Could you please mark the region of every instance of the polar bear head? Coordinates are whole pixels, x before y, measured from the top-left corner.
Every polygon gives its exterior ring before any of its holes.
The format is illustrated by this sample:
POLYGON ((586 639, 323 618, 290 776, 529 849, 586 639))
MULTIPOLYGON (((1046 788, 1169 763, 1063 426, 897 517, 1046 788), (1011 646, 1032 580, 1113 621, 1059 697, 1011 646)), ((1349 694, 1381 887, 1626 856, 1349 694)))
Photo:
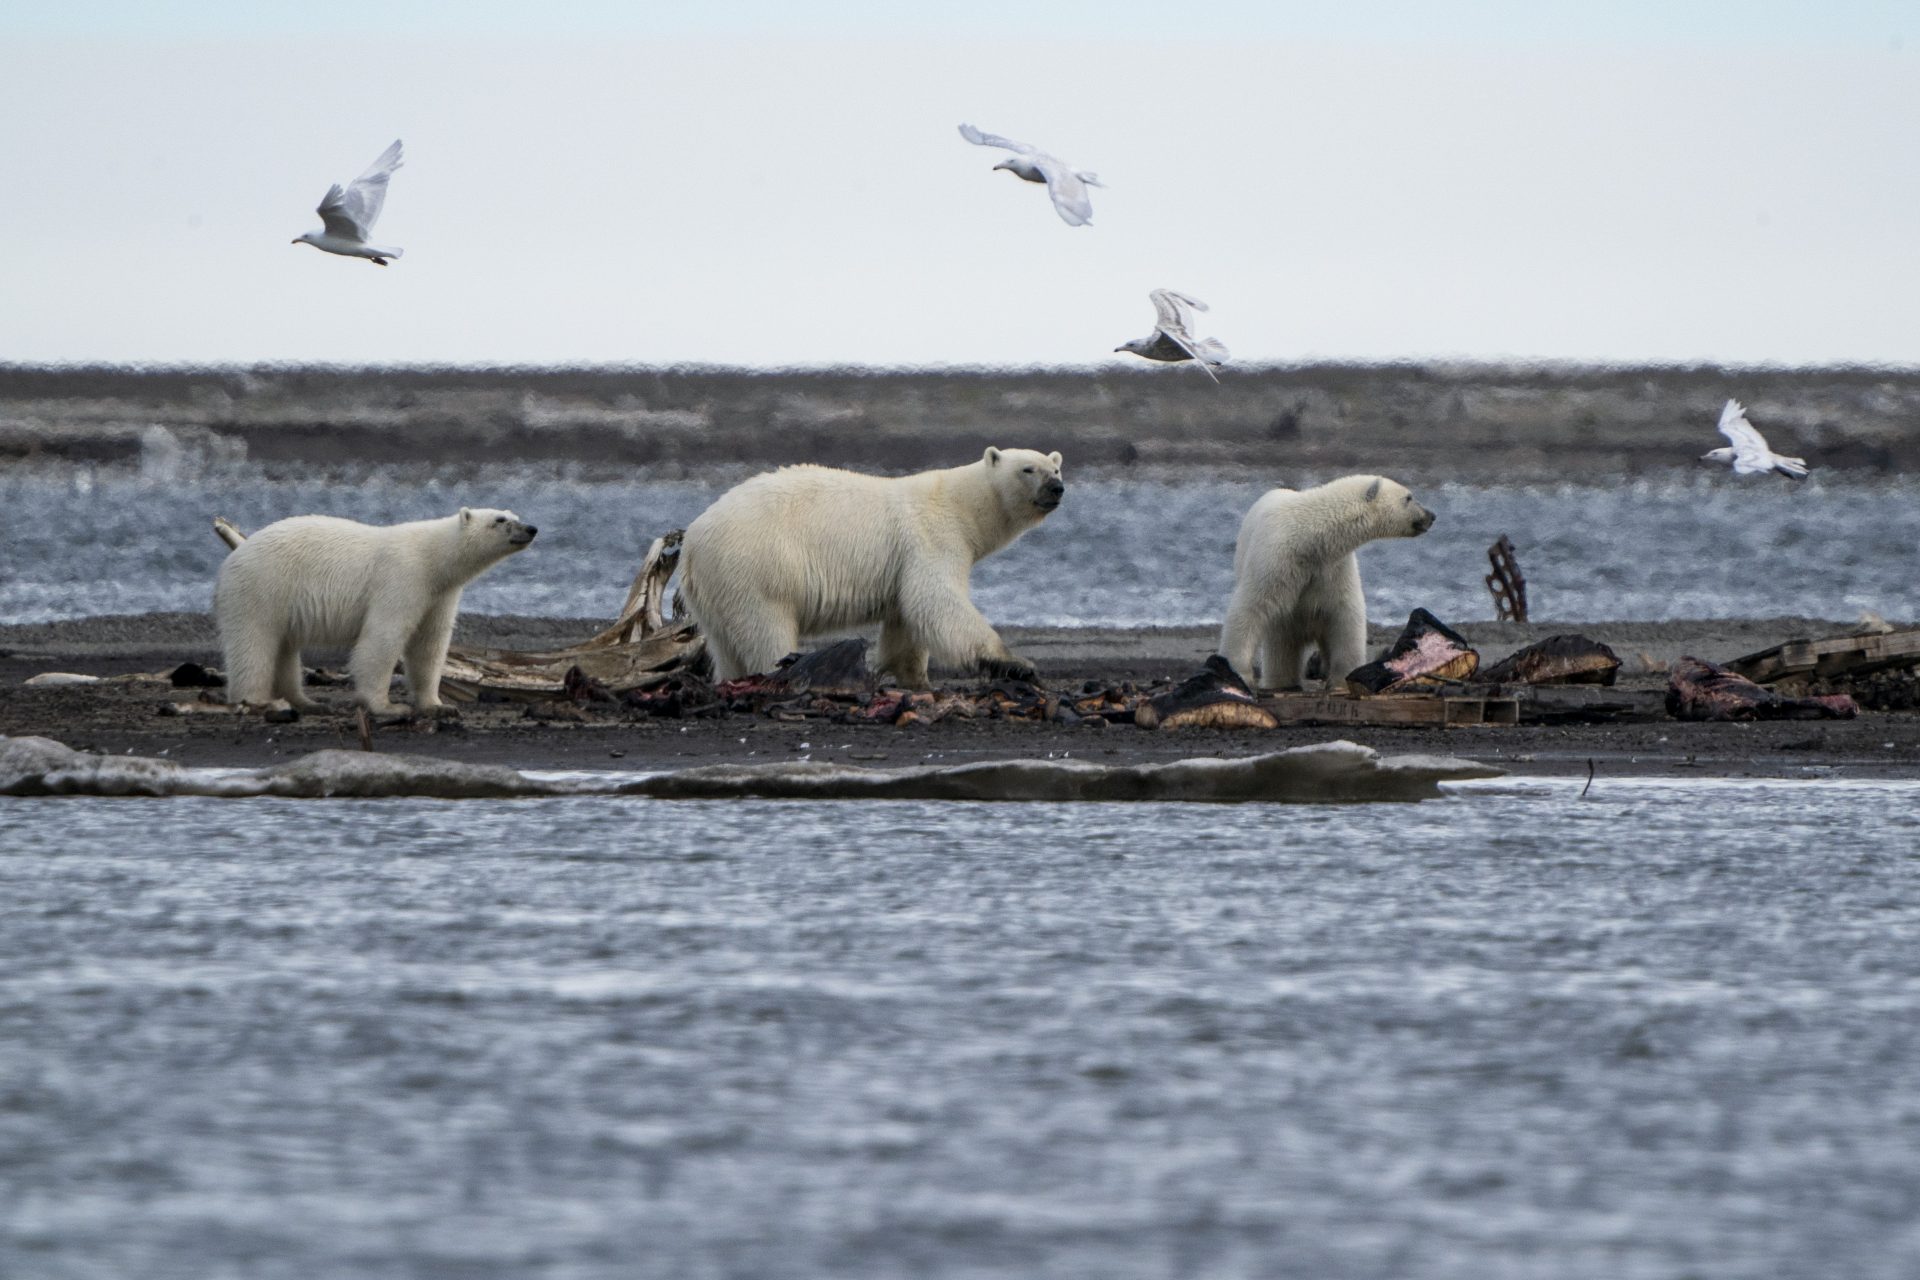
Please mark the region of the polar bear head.
POLYGON ((531 543, 538 531, 536 526, 525 523, 511 510, 462 507, 458 517, 463 548, 473 560, 491 563, 522 550, 531 543))
POLYGON ((1366 505, 1366 522, 1375 537, 1414 537, 1425 533, 1434 524, 1435 516, 1418 502, 1404 485, 1383 476, 1355 476, 1349 481, 1360 490, 1362 500, 1366 505))
POLYGON ((999 495, 1003 508, 1010 517, 1038 520, 1058 507, 1065 491, 1061 476, 1062 455, 1058 452, 1047 454, 1025 449, 1001 449, 990 446, 985 450, 982 461, 994 491, 999 495))

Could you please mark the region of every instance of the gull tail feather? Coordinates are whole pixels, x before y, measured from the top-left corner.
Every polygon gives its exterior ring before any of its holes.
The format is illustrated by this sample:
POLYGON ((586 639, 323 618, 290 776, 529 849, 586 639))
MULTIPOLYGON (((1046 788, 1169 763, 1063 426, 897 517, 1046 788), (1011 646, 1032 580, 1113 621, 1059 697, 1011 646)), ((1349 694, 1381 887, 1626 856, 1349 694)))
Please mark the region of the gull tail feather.
POLYGON ((1075 175, 1084 185, 1104 189, 1104 185, 1099 179, 1097 174, 1092 172, 1076 171, 1075 175))
POLYGON ((1803 459, 1776 455, 1774 459, 1774 470, 1783 475, 1796 479, 1804 479, 1808 474, 1808 468, 1803 459))

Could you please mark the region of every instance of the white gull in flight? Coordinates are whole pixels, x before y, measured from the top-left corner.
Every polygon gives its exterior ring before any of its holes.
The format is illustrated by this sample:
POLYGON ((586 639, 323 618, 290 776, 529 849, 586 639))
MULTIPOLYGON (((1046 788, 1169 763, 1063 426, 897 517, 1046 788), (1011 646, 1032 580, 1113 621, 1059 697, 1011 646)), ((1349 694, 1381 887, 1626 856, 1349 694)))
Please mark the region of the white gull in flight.
POLYGON ((290 243, 307 243, 325 252, 368 259, 381 267, 402 256, 403 250, 372 245, 368 239, 384 205, 389 178, 401 164, 402 143, 396 139, 369 168, 344 189, 338 184, 332 185, 316 210, 324 223, 323 229, 304 233, 290 243))
POLYGON ((1155 328, 1148 336, 1131 340, 1114 349, 1129 352, 1151 360, 1173 362, 1193 360, 1217 383, 1214 368, 1223 363, 1229 354, 1227 348, 1216 338, 1196 339, 1192 333, 1194 311, 1208 311, 1207 303, 1170 289, 1154 289, 1149 296, 1155 307, 1155 328))
POLYGON ((1744 408, 1738 401, 1729 399, 1722 410, 1718 430, 1732 442, 1731 447, 1717 448, 1701 456, 1703 460, 1731 463, 1735 474, 1751 474, 1775 471, 1795 479, 1805 478, 1809 470, 1803 459, 1775 454, 1757 430, 1747 421, 1744 408))
POLYGON ((1029 182, 1044 183, 1060 217, 1071 226, 1089 225, 1093 210, 1087 188, 1103 186, 1094 173, 1075 170, 1064 161, 1040 151, 1033 146, 981 131, 968 123, 959 125, 960 135, 969 143, 1011 150, 1014 156, 994 166, 995 170, 1004 169, 1029 182))

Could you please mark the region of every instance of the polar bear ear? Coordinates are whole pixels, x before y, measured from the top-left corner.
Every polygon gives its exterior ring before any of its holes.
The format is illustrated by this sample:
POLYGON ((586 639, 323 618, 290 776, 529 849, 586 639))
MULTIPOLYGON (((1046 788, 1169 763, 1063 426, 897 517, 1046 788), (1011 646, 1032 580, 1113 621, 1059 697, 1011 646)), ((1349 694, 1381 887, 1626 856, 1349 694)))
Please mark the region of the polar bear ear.
POLYGON ((983 456, 983 460, 990 466, 997 466, 1002 452, 997 448, 989 445, 985 450, 983 456))
POLYGON ((463 523, 470 522, 472 517, 471 509, 463 506, 460 510, 460 515, 463 523))
POLYGON ((1059 451, 1054 451, 1048 455, 1050 462, 1057 468, 1061 465, 1063 460, 1062 455, 1059 451))
POLYGON ((1365 494, 1365 500, 1371 502, 1378 499, 1382 485, 1381 479, 1376 477, 1368 487, 1365 494))

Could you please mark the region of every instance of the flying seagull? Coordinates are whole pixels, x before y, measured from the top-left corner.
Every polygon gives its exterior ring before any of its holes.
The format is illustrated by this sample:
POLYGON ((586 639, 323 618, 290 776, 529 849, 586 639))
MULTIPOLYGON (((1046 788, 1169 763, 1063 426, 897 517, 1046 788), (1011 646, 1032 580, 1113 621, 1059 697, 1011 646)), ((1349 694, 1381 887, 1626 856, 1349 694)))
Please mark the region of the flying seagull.
POLYGON ((384 205, 389 178, 401 164, 402 143, 396 139, 369 168, 344 189, 337 183, 331 186, 316 210, 324 223, 323 229, 304 233, 291 243, 305 243, 329 253, 364 258, 382 266, 402 256, 403 250, 370 245, 368 239, 384 205))
POLYGON ((1014 152, 1014 156, 994 166, 995 170, 1006 169, 1025 181, 1046 184, 1054 206, 1060 217, 1071 226, 1090 225, 1092 210, 1087 187, 1103 187, 1094 173, 1074 170, 1066 162, 1040 151, 1033 146, 981 131, 970 124, 962 123, 958 129, 965 141, 978 145, 1001 148, 1014 152))
POLYGON ((1731 447, 1717 448, 1701 456, 1704 461, 1731 462, 1735 474, 1750 474, 1774 471, 1795 479, 1805 478, 1809 470, 1803 459, 1775 454, 1757 430, 1747 421, 1744 408, 1738 401, 1729 399, 1722 410, 1718 430, 1732 442, 1731 447))
POLYGON ((1192 333, 1194 311, 1208 311, 1207 304, 1193 297, 1168 289, 1153 289, 1149 296, 1155 307, 1155 328, 1148 336, 1131 340, 1115 348, 1115 352, 1126 351, 1156 361, 1176 362, 1194 360, 1218 384, 1213 368, 1222 364, 1229 354, 1227 348, 1216 338, 1196 339, 1192 333))

